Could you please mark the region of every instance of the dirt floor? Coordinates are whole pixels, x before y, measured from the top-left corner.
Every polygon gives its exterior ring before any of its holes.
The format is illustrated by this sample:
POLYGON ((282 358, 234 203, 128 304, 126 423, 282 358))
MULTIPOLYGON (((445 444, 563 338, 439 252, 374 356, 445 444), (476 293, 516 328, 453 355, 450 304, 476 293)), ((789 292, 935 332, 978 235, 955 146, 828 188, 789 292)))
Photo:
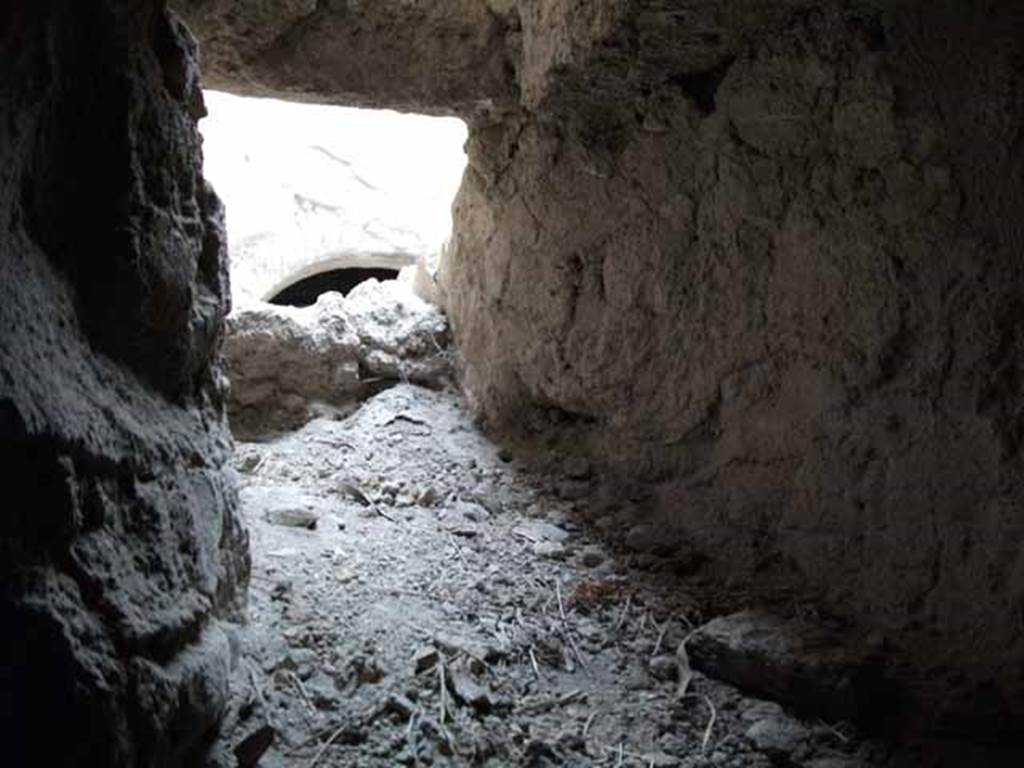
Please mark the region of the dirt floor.
POLYGON ((275 767, 350 766, 798 766, 810 768, 976 764, 928 758, 917 749, 861 739, 849 724, 797 720, 781 708, 691 671, 676 651, 689 631, 713 615, 700 578, 679 576, 689 569, 654 546, 617 549, 609 540, 626 540, 628 529, 584 463, 556 456, 524 458, 491 444, 474 424, 456 395, 401 384, 376 395, 351 414, 327 413, 295 432, 237 446, 243 508, 251 532, 253 565, 248 624, 236 632, 239 658, 234 675, 235 696, 218 749, 223 763, 275 767))

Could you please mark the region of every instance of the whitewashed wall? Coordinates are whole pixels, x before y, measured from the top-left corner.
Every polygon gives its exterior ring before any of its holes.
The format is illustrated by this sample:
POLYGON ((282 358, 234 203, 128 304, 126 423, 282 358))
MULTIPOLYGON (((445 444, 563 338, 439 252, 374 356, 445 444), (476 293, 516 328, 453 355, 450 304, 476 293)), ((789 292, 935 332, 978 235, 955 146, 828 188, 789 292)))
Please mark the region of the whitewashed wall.
POLYGON ((208 90, 205 95, 209 115, 199 123, 204 139, 204 172, 226 204, 234 304, 267 299, 297 279, 333 268, 351 266, 381 266, 399 268, 413 262, 417 256, 435 254, 451 231, 451 206, 465 167, 465 124, 455 119, 237 97, 208 90))

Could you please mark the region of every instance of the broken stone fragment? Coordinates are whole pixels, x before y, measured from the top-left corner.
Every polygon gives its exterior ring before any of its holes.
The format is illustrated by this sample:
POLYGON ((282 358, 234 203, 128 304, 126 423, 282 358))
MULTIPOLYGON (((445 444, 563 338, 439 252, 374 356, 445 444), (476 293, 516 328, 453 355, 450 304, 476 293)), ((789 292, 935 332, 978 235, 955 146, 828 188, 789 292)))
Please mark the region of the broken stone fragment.
POLYGON ((433 645, 425 645, 418 648, 413 657, 413 664, 416 674, 434 667, 437 663, 440 657, 438 650, 433 645))
POLYGON ((449 669, 446 679, 454 696, 463 703, 483 712, 491 711, 493 703, 489 689, 477 683, 465 665, 461 664, 456 664, 449 669))
POLYGON ((310 700, 318 710, 331 711, 337 710, 340 706, 338 689, 333 678, 322 672, 317 672, 306 681, 305 688, 310 700))
POLYGON ((787 620, 760 612, 747 611, 715 619, 698 629, 686 644, 692 666, 708 676, 727 681, 752 692, 787 704, 795 709, 832 722, 843 720, 858 721, 880 716, 879 703, 887 700, 877 665, 865 649, 851 646, 823 627, 798 620, 787 620))
POLYGON ((742 709, 741 718, 748 721, 754 721, 771 718, 779 718, 785 716, 785 710, 777 703, 772 701, 758 700, 752 700, 751 704, 742 709))
POLYGON ((558 526, 542 521, 533 521, 515 527, 511 533, 532 542, 540 542, 545 541, 563 543, 569 538, 570 534, 566 531, 558 526))
POLYGON ((369 734, 367 730, 363 725, 356 723, 349 723, 342 728, 337 734, 333 743, 352 746, 362 744, 367 740, 369 734))
POLYGON ((554 635, 539 636, 535 643, 534 650, 536 658, 542 664, 558 669, 572 669, 573 665, 564 643, 554 635))
POLYGON ((487 512, 479 505, 467 502, 457 501, 450 507, 441 511, 438 516, 446 530, 455 535, 466 537, 475 537, 479 532, 477 523, 488 516, 487 512))
POLYGON ((531 549, 535 556, 558 560, 565 559, 567 552, 565 547, 562 543, 549 541, 540 541, 533 544, 531 549))
POLYGON ((294 672, 299 678, 306 679, 312 674, 314 666, 317 662, 317 656, 315 651, 309 648, 300 647, 291 649, 272 666, 272 670, 275 674, 280 671, 294 672))
POLYGON ((457 528, 463 527, 474 530, 469 536, 476 536, 476 523, 488 516, 487 511, 477 504, 459 501, 454 503, 451 507, 441 510, 438 516, 446 528, 453 531, 457 528))
POLYGON ((311 530, 316 528, 318 520, 317 514, 308 508, 294 507, 276 507, 265 510, 264 517, 270 524, 286 527, 304 528, 311 530))
POLYGON ((548 766, 556 766, 565 764, 565 759, 561 752, 553 745, 538 739, 533 739, 527 743, 525 749, 526 765, 533 766, 537 766, 537 768, 548 768, 548 766))
POLYGON ((436 489, 432 486, 427 486, 418 493, 415 498, 416 503, 424 507, 429 507, 434 505, 439 499, 439 495, 436 489))
POLYGON ((474 538, 479 534, 479 530, 475 525, 464 523, 462 524, 456 524, 447 527, 447 531, 453 535, 462 538, 474 538))
POLYGON ((479 522, 489 517, 491 515, 486 508, 480 504, 473 501, 458 500, 453 506, 453 511, 458 515, 467 520, 474 522, 479 522))
POLYGON ((228 318, 224 349, 232 382, 229 409, 236 436, 297 427, 313 417, 313 403, 339 406, 359 400, 366 395, 367 379, 406 380, 436 388, 448 380, 452 366, 445 350, 448 340, 448 323, 439 309, 415 297, 409 287, 397 281, 380 282, 372 279, 359 284, 346 296, 331 291, 320 296, 314 306, 299 308, 254 302, 241 306, 228 318))
POLYGON ((679 668, 677 656, 669 654, 664 654, 651 659, 648 665, 649 672, 655 679, 665 681, 673 681, 677 679, 679 675, 679 668))
POLYGON ((462 495, 464 500, 478 505, 491 515, 495 515, 500 514, 502 510, 501 489, 491 484, 487 484, 462 495))
POLYGON ((449 654, 463 654, 467 656, 485 661, 495 661, 503 655, 500 649, 493 645, 477 641, 472 639, 446 632, 439 632, 434 635, 434 642, 449 654))
POLYGON ((235 746, 233 751, 236 759, 238 768, 254 768, 267 750, 273 743, 277 733, 275 728, 269 725, 264 725, 251 733, 235 746))
POLYGON ((603 563, 605 559, 605 554, 601 548, 593 545, 589 545, 582 550, 578 559, 582 565, 589 568, 597 567, 603 563))
POLYGON ((642 757, 642 761, 647 768, 675 768, 682 764, 679 758, 664 752, 645 753, 642 757))
POLYGON ((399 694, 393 694, 388 697, 383 706, 384 711, 388 712, 395 715, 400 719, 404 721, 408 720, 416 710, 416 706, 410 699, 403 695, 399 694))
POLYGON ((791 754, 807 739, 810 734, 809 730, 795 719, 784 716, 761 719, 749 727, 745 734, 748 741, 758 750, 773 758, 784 758, 791 754))
POLYGON ((280 601, 287 599, 291 592, 293 587, 293 582, 289 579, 283 579, 276 582, 272 588, 270 594, 271 600, 280 601))
POLYGON ((250 474, 254 472, 262 462, 262 458, 260 454, 253 452, 242 454, 237 456, 236 460, 236 464, 238 471, 244 474, 250 474))

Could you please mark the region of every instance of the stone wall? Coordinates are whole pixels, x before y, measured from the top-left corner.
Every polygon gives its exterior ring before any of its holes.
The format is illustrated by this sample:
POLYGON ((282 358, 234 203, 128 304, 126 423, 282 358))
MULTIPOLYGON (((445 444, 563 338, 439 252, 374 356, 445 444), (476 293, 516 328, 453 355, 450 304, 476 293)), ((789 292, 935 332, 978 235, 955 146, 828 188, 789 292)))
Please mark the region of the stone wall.
POLYGON ((248 570, 248 538, 236 517, 236 485, 226 465, 232 447, 223 416, 226 387, 219 351, 228 298, 222 207, 201 176, 197 119, 203 112, 193 39, 157 2, 55 3, 17 0, 0 10, 0 431, 5 501, 0 523, 0 721, 6 765, 194 766, 225 705, 231 650, 218 619, 240 611, 248 570))

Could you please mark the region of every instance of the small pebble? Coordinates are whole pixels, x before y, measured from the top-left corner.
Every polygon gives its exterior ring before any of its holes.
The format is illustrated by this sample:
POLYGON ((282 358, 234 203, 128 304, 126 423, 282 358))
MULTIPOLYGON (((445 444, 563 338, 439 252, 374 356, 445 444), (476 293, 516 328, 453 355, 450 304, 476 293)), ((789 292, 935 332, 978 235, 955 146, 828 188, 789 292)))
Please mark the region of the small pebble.
POLYGON ((670 681, 678 679, 678 662, 675 655, 658 655, 650 661, 648 665, 649 672, 655 679, 663 681, 670 681))
POLYGON ((439 659, 439 652, 433 645, 426 645, 420 647, 413 656, 413 663, 416 673, 432 668, 436 665, 439 659))
POLYGON ((561 560, 565 558, 567 553, 564 545, 558 542, 546 541, 542 541, 532 544, 532 550, 536 556, 551 559, 561 560))
POLYGON ((605 561, 605 555, 601 548, 594 546, 586 546, 580 554, 580 561, 583 566, 590 568, 596 567, 605 561))

